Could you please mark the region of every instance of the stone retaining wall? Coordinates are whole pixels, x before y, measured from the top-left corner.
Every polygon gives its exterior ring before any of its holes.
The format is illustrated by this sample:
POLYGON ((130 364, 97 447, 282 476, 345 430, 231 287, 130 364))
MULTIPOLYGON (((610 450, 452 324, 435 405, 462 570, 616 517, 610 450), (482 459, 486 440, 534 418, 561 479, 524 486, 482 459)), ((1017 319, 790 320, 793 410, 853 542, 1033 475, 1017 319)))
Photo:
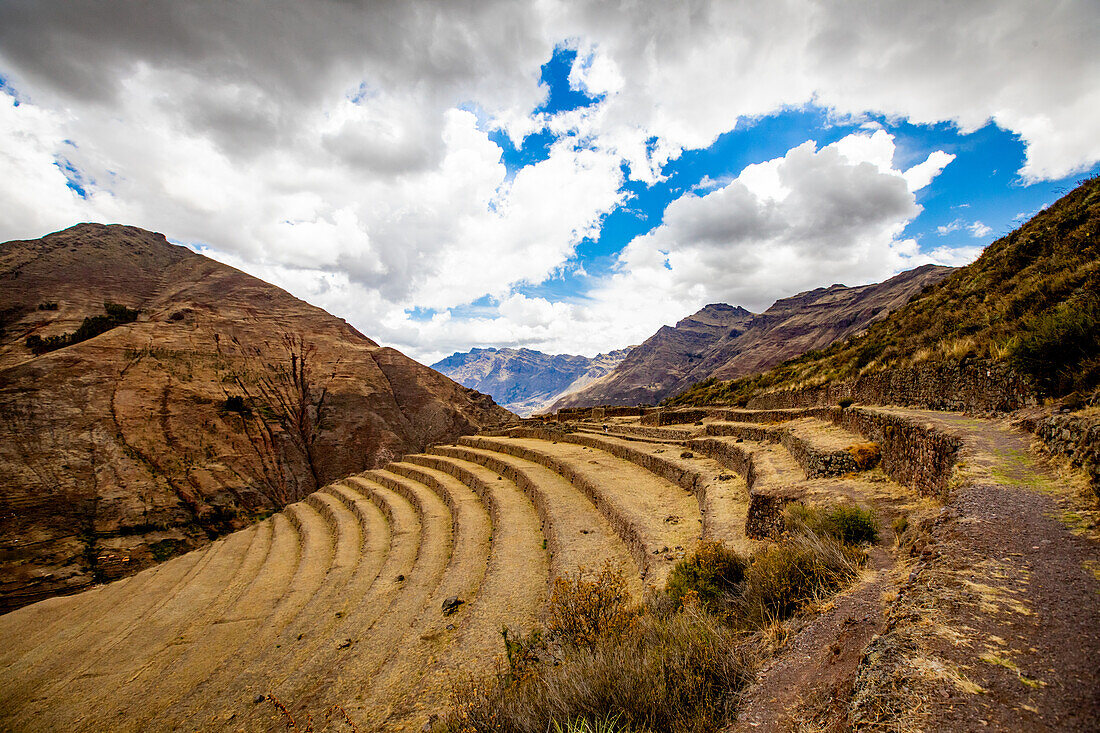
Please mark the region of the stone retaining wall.
MULTIPOLYGON (((693 429, 681 428, 664 428, 610 425, 607 429, 607 434, 624 437, 630 437, 669 442, 682 442, 698 435, 698 428, 693 429)), ((600 428, 592 428, 596 431, 600 428)))
POLYGON ((658 426, 699 422, 709 415, 709 411, 704 409, 689 409, 663 410, 650 411, 641 417, 641 425, 658 426))
MULTIPOLYGON (((845 450, 822 450, 809 443, 782 426, 771 426, 747 423, 712 423, 707 425, 706 431, 707 435, 725 435, 760 442, 777 442, 783 445, 801 467, 808 478, 838 476, 846 473, 859 472, 860 468, 853 456, 845 450)), ((799 411, 796 416, 784 412, 784 418, 803 417, 805 412, 799 411)), ((743 412, 741 417, 752 413, 743 412)))
POLYGON ((825 411, 834 423, 852 432, 862 435, 880 445, 883 470, 892 478, 900 483, 915 487, 924 495, 944 496, 962 443, 960 439, 908 418, 868 409, 854 408, 830 408, 825 411))
POLYGON ((1020 421, 1021 426, 1034 433, 1052 453, 1066 457, 1075 465, 1082 468, 1089 474, 1090 484, 1094 492, 1100 497, 1100 416, 1092 416, 1068 414, 1056 414, 1037 419, 1027 419, 1020 421))
POLYGON ((789 431, 779 429, 780 442, 800 465, 808 478, 829 477, 858 472, 860 468, 853 456, 845 450, 824 451, 817 448, 789 431))
POLYGON ((626 445, 603 440, 598 436, 581 433, 561 433, 554 431, 526 428, 516 428, 511 431, 512 437, 566 442, 604 451, 616 457, 635 464, 675 484, 696 495, 702 508, 705 498, 705 479, 701 474, 684 468, 668 458, 626 445))
POLYGON ((997 362, 948 362, 893 369, 862 375, 853 379, 808 388, 768 393, 751 398, 748 403, 749 408, 774 409, 834 405, 845 398, 857 403, 922 407, 930 409, 977 413, 1008 412, 1036 403, 1034 392, 1020 375, 1005 365, 997 362))
POLYGON ((897 482, 915 487, 924 495, 944 495, 962 443, 960 439, 919 423, 913 419, 867 408, 807 407, 762 410, 758 411, 717 409, 711 411, 714 416, 735 416, 741 420, 768 423, 805 417, 813 417, 831 422, 878 444, 882 455, 881 464, 884 471, 897 482))

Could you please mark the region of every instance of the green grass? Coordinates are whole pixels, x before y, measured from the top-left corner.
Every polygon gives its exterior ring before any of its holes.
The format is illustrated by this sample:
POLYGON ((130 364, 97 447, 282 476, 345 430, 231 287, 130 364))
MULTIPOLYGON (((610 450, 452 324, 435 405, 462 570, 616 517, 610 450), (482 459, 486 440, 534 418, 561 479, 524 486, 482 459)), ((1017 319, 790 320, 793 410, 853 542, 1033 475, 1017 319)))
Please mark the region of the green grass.
POLYGON ((878 523, 872 511, 849 505, 840 505, 829 507, 811 507, 800 504, 793 504, 788 506, 785 512, 785 519, 788 529, 792 531, 807 530, 820 535, 833 537, 843 543, 852 545, 876 542, 878 535, 878 523))

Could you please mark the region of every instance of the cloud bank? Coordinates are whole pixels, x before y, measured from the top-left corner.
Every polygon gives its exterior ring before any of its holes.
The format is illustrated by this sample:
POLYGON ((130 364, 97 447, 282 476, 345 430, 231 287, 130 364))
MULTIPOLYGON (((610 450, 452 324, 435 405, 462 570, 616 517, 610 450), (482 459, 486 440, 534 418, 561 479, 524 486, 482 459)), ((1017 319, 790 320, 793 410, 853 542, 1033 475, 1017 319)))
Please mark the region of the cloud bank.
POLYGON ((936 149, 905 166, 890 134, 870 129, 823 147, 812 140, 674 200, 652 228, 613 254, 613 268, 564 300, 524 294, 524 289, 583 268, 576 247, 599 234, 605 217, 630 201, 629 185, 654 185, 685 151, 700 149, 752 118, 811 103, 849 120, 873 113, 920 124, 950 122, 966 133, 993 121, 1025 143, 1021 180, 1058 179, 1100 161, 1100 101, 1099 8, 1092 2, 987 1, 962 4, 790 2, 705 3, 462 2, 274 0, 260 14, 244 3, 12 0, 0 6, 0 161, 0 239, 36 236, 84 220, 119 221, 165 232, 346 317, 366 333, 426 360, 480 343, 591 353, 632 343, 707 302, 726 301, 757 309, 805 287, 876 280, 925 261, 966 262, 977 248, 922 250, 901 232, 921 211, 917 196, 953 158, 936 149), (598 101, 578 109, 549 113, 540 67, 562 46, 577 51, 568 82, 598 101), (518 145, 536 130, 551 135, 547 155, 510 173, 493 135, 503 131, 518 145))

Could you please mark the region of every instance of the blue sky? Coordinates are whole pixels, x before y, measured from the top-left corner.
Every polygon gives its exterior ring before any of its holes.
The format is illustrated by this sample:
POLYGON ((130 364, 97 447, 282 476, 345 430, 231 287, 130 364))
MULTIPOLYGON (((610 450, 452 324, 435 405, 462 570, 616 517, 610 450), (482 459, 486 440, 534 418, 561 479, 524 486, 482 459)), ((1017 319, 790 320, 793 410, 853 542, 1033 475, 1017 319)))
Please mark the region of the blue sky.
POLYGON ((873 5, 757 1, 695 4, 488 0, 478 3, 331 4, 313 0, 271 0, 262 15, 207 0, 78 2, 41 0, 29 14, 17 4, 0 4, 0 156, 8 168, 0 181, 0 239, 31 238, 84 221, 118 222, 151 229, 266 280, 342 317, 375 339, 427 362, 477 346, 522 346, 555 353, 595 353, 636 343, 712 301, 763 310, 775 300, 814 287, 875 282, 928 262, 960 265, 1100 167, 1099 5, 1085 0, 1048 4, 1022 0, 977 0, 929 11, 919 3, 884 0, 873 5))
MULTIPOLYGON (((657 183, 629 182, 624 186, 630 199, 603 218, 598 236, 586 238, 576 246, 575 260, 584 271, 566 270, 539 284, 520 284, 514 291, 554 301, 582 301, 592 279, 609 275, 620 252, 630 241, 660 225, 667 204, 709 179, 717 181, 735 178, 746 166, 783 156, 788 150, 810 139, 823 146, 870 129, 883 129, 893 137, 897 149, 893 160, 903 168, 923 161, 932 151, 940 150, 956 156, 917 197, 922 212, 906 224, 901 236, 915 239, 923 252, 947 249, 958 251, 958 265, 970 260, 983 246, 1010 232, 1081 180, 1100 172, 1099 164, 1056 180, 1025 181, 1019 173, 1025 162, 1025 146, 1020 137, 992 122, 965 134, 953 122, 920 125, 882 115, 864 114, 857 119, 839 118, 824 107, 809 104, 750 119, 738 119, 736 128, 720 135, 709 147, 687 151, 663 170, 665 179, 657 183)), ((535 111, 550 115, 592 107, 601 100, 569 85, 569 74, 577 56, 577 50, 559 45, 541 69, 540 81, 548 91, 545 102, 535 111)), ((529 135, 517 148, 503 130, 490 130, 490 139, 502 149, 501 158, 513 178, 517 171, 547 159, 555 136, 545 130, 529 135)), ((494 300, 486 296, 466 306, 450 309, 453 315, 478 316, 492 312, 494 300)), ((438 311, 418 308, 409 312, 417 320, 428 320, 438 311)))

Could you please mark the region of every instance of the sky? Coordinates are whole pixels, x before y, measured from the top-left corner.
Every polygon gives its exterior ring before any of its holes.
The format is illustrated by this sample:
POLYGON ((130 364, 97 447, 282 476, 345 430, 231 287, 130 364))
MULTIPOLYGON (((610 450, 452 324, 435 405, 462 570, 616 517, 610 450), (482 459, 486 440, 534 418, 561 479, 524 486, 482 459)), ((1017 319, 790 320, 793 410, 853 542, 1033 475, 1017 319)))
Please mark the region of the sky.
POLYGON ((4 0, 0 5, 0 241, 33 238, 85 221, 138 225, 266 280, 353 323, 363 333, 426 363, 474 347, 513 347, 590 355, 634 344, 712 302, 726 302, 760 312, 777 299, 820 286, 874 283, 924 263, 963 265, 1100 167, 1100 3, 1022 0, 827 2, 496 1, 208 0, 4 0))

